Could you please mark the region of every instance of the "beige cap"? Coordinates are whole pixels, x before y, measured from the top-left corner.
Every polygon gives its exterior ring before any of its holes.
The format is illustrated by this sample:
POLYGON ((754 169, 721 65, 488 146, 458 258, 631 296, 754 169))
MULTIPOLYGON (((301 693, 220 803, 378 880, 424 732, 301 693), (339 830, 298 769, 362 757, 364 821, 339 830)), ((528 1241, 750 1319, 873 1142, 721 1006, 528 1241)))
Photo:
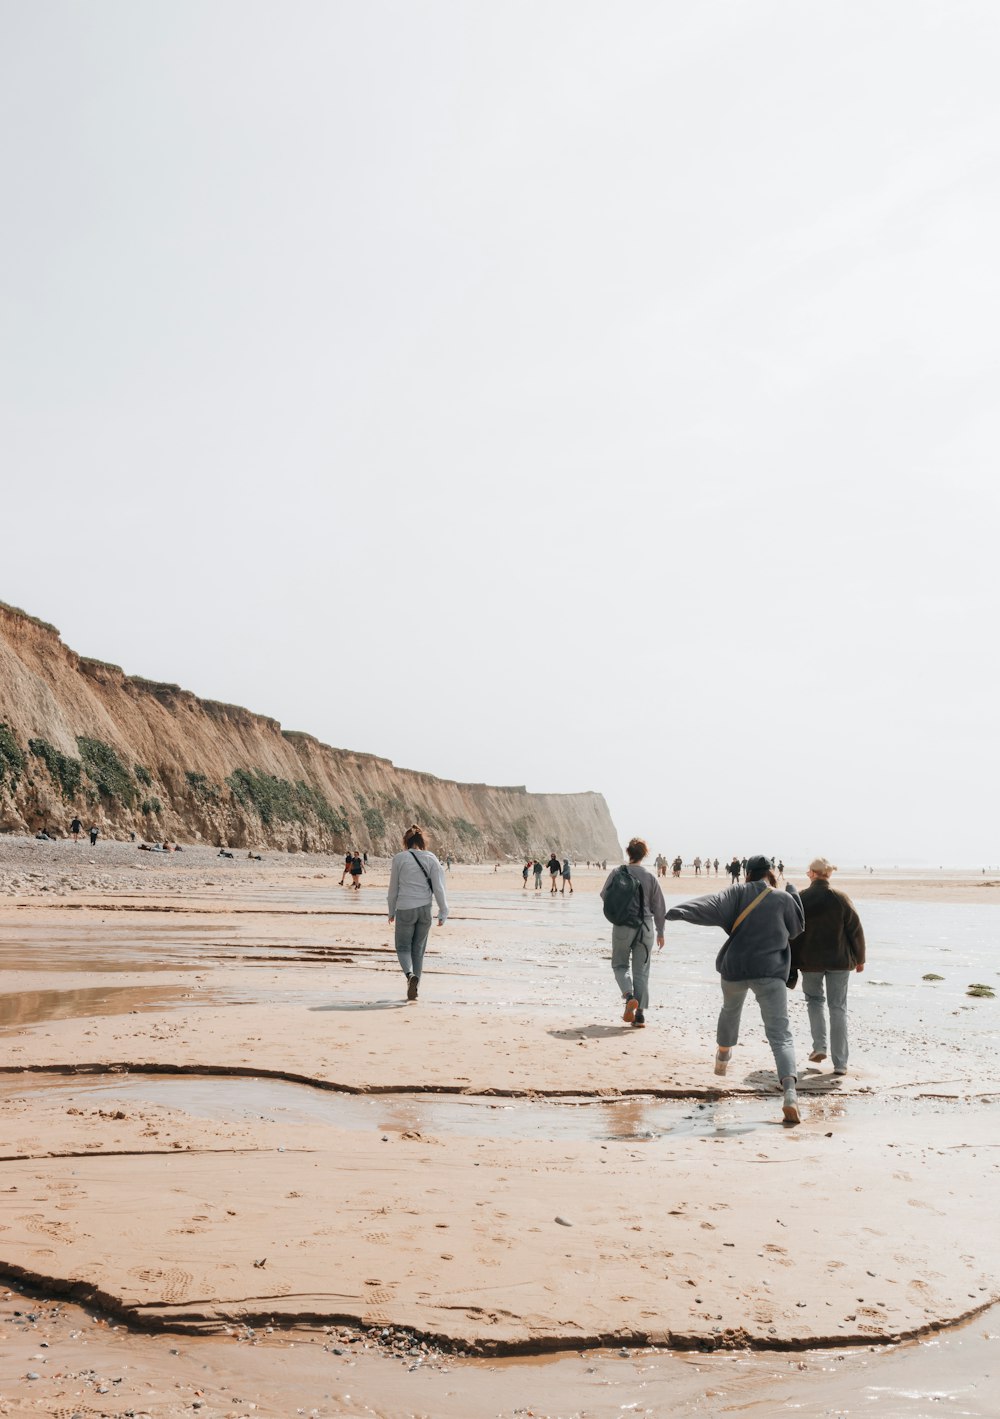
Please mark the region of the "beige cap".
POLYGON ((828 877, 833 872, 837 870, 836 866, 832 864, 825 858, 819 857, 812 860, 809 865, 808 870, 824 877, 828 877))

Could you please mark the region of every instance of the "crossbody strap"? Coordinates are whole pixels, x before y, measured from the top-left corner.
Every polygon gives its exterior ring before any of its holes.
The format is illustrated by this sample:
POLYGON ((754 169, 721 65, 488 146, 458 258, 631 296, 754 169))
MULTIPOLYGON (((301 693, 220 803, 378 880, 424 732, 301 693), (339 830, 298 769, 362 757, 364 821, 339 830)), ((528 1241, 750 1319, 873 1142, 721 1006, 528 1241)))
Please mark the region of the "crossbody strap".
POLYGON ((771 886, 765 886, 764 891, 754 897, 754 898, 744 909, 736 919, 730 932, 730 938, 734 935, 737 929, 749 915, 772 890, 771 886))
POLYGON ((413 857, 425 878, 433 896, 433 884, 430 876, 414 850, 410 848, 410 854, 413 857))

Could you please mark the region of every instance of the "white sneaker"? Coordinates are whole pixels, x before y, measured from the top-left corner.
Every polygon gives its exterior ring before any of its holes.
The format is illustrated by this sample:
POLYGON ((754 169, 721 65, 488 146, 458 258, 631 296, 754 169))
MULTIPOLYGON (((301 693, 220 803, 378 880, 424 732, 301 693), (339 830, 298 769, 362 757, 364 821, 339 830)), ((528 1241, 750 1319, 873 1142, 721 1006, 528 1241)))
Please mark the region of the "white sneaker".
POLYGON ((790 1084, 784 1087, 783 1104, 783 1115, 785 1123, 798 1124, 801 1120, 795 1084, 790 1084))

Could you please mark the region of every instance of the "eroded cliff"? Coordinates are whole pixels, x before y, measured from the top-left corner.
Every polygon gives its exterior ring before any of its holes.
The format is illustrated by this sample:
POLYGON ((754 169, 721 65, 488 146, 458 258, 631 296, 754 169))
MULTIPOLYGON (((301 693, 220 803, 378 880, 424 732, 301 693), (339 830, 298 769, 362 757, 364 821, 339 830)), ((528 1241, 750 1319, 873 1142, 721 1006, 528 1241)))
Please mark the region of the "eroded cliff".
POLYGON ((543 854, 554 848, 577 859, 618 858, 620 850, 607 806, 600 793, 528 794, 524 788, 464 784, 401 768, 373 755, 331 748, 308 734, 283 730, 277 721, 239 707, 201 699, 177 686, 126 675, 121 668, 79 656, 63 643, 56 630, 23 612, 0 604, 0 830, 28 833, 47 826, 62 834, 75 814, 112 836, 205 841, 238 848, 262 845, 289 850, 336 850, 351 846, 377 854, 396 850, 402 828, 414 819, 427 827, 436 849, 473 862, 511 854, 543 854))

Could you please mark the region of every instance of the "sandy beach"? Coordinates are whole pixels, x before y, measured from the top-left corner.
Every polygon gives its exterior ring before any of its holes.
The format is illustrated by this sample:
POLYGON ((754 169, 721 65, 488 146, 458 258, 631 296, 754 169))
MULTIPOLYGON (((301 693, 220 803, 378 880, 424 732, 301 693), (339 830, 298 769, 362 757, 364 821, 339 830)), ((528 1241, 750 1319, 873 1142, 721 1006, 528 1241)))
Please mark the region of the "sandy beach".
MULTIPOLYGON (((451 920, 434 931, 419 1003, 407 1005, 385 915, 386 864, 373 862, 360 893, 338 887, 341 862, 314 856, 219 859, 208 848, 155 858, 126 844, 0 843, 0 1108, 0 1271, 8 1287, 0 1322, 14 1365, 0 1381, 0 1414, 437 1415, 712 1413, 795 1400, 797 1413, 831 1414, 882 1389, 895 1397, 877 1413, 995 1415, 1000 1408, 996 1339, 1000 1240, 993 1222, 1000 1129, 995 1000, 968 997, 969 985, 999 981, 993 956, 1000 882, 982 873, 844 875, 869 933, 869 969, 851 984, 852 1063, 846 1079, 807 1065, 808 1037, 801 991, 792 1000, 804 1123, 783 1128, 770 1052, 752 1007, 727 1078, 712 1075, 718 933, 677 925, 654 964, 648 1029, 623 1026, 597 894, 604 873, 576 868, 574 896, 522 891, 518 863, 450 873, 451 920)), ((687 874, 665 890, 687 896, 725 884, 687 874)))

